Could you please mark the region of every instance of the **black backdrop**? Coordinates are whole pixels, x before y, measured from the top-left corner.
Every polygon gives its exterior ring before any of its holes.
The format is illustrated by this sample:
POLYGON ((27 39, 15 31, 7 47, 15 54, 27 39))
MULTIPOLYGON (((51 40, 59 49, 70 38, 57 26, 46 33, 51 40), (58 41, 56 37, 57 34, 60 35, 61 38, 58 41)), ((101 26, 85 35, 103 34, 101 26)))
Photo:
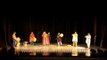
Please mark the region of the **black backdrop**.
POLYGON ((0 16, 0 46, 10 46, 12 43, 12 39, 11 37, 13 32, 16 31, 17 35, 17 36, 21 37, 21 42, 26 41, 30 40, 29 39, 29 35, 32 30, 37 38, 37 43, 41 43, 42 42, 42 38, 41 35, 43 31, 50 32, 51 36, 51 43, 56 43, 56 40, 55 39, 58 32, 64 33, 63 42, 64 43, 71 44, 72 42, 72 38, 71 34, 75 32, 76 30, 79 36, 78 35, 79 42, 77 43, 81 44, 85 44, 85 40, 84 36, 89 32, 91 33, 92 37, 92 41, 91 41, 92 43, 90 44, 94 44, 94 37, 96 34, 96 45, 99 46, 100 46, 101 41, 103 41, 102 43, 103 45, 101 46, 105 47, 107 46, 106 42, 107 38, 106 39, 107 33, 107 23, 106 25, 107 16, 0 16))

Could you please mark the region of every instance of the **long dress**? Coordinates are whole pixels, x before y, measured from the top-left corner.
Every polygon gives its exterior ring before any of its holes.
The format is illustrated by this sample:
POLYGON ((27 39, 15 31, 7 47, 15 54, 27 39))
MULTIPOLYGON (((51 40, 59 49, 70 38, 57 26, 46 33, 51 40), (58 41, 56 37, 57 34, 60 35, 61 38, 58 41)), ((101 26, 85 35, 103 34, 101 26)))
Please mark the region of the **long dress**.
POLYGON ((43 45, 47 45, 50 44, 49 41, 49 37, 47 33, 45 32, 43 32, 42 37, 42 43, 43 45))
POLYGON ((50 42, 50 34, 47 34, 47 43, 49 46, 50 42))

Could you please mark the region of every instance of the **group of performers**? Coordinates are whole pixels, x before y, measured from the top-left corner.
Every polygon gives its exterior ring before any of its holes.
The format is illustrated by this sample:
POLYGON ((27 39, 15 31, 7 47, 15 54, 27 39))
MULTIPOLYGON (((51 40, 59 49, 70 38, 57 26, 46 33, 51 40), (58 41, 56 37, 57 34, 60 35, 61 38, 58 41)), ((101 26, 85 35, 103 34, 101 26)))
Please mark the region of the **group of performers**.
POLYGON ((45 45, 49 45, 50 43, 50 32, 46 33, 45 30, 42 34, 42 44, 45 45))
MULTIPOLYGON (((46 33, 45 30, 42 34, 42 44, 45 45, 49 45, 50 43, 50 38, 51 40, 50 36, 50 32, 46 33)), ((20 46, 20 39, 21 41, 20 37, 18 37, 16 36, 16 32, 14 32, 12 36, 13 40, 13 45, 17 47, 18 46, 20 46)), ((77 47, 78 43, 78 36, 77 32, 74 32, 72 35, 72 40, 74 48, 75 47, 77 47)), ((56 40, 57 40, 57 42, 58 46, 62 45, 62 39, 64 35, 63 33, 58 32, 56 40)), ((38 41, 37 40, 37 39, 32 31, 29 36, 29 40, 30 44, 34 45, 34 42, 38 41)), ((91 40, 91 36, 89 32, 85 37, 86 39, 85 44, 86 42, 87 48, 90 48, 91 40)))
MULTIPOLYGON (((72 37, 73 46, 76 47, 77 47, 78 40, 78 36, 77 32, 73 33, 72 35, 73 39, 72 37)), ((91 36, 89 32, 85 37, 87 39, 85 41, 87 48, 90 48, 91 40, 91 36)))

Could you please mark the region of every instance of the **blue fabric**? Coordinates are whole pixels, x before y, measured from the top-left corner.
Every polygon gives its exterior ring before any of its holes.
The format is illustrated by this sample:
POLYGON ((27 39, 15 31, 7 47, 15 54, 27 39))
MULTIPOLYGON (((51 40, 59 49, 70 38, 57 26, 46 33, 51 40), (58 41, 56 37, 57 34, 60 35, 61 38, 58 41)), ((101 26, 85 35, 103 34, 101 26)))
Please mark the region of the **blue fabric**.
POLYGON ((62 40, 59 36, 57 39, 57 42, 63 41, 62 40))
POLYGON ((14 47, 16 43, 13 39, 13 45, 14 47))

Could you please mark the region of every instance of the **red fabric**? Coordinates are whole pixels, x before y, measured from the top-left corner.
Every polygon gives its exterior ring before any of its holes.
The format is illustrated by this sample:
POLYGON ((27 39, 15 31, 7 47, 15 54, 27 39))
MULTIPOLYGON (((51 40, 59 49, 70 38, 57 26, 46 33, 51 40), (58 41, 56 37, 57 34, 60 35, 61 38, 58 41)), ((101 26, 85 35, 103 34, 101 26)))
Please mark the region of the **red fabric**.
POLYGON ((51 44, 49 42, 49 39, 48 34, 44 33, 42 35, 42 43, 43 45, 47 44, 51 44))
POLYGON ((29 39, 31 43, 34 39, 35 38, 34 33, 31 33, 29 39))

